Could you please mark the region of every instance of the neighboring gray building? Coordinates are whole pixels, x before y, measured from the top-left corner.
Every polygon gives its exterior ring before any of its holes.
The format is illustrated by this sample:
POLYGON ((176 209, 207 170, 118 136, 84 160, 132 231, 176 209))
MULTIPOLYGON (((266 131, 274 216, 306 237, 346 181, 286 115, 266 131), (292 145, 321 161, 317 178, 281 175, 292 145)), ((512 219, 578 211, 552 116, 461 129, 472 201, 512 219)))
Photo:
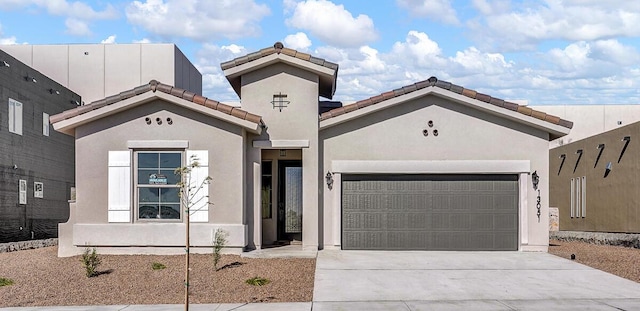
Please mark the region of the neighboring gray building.
POLYGON ((171 171, 186 164, 192 155, 199 157, 202 166, 193 173, 196 184, 208 175, 213 179, 199 196, 207 196, 212 205, 202 205, 191 217, 191 242, 194 251, 209 252, 215 231, 222 228, 229 233, 228 248, 237 252, 297 241, 306 249, 500 250, 539 251, 548 250, 549 141, 568 134, 573 124, 567 120, 433 78, 321 113, 320 108, 331 107, 319 97, 331 99, 335 91, 339 65, 277 44, 221 64, 222 70, 243 104, 236 108, 179 88, 154 81, 51 117, 55 130, 75 137, 77 154, 77 200, 71 203, 70 221, 60 225, 59 256, 74 256, 88 246, 96 246, 104 253, 183 253, 185 218, 171 171), (535 189, 532 178, 533 171, 540 177, 535 189))
POLYGON ((64 86, 79 94, 84 102, 89 103, 118 93, 124 90, 131 89, 153 79, 179 87, 198 94, 202 94, 202 75, 180 50, 175 44, 153 44, 141 43, 139 44, 81 44, 59 45, 6 45, 0 47, 14 57, 64 86))
POLYGON ((74 170, 74 138, 52 130, 49 121, 49 116, 76 107, 75 103, 80 101, 80 96, 4 52, 0 49, 0 146, 0 243, 12 241, 57 237, 58 231, 58 223, 67 221, 69 214, 68 202, 75 179, 74 170))

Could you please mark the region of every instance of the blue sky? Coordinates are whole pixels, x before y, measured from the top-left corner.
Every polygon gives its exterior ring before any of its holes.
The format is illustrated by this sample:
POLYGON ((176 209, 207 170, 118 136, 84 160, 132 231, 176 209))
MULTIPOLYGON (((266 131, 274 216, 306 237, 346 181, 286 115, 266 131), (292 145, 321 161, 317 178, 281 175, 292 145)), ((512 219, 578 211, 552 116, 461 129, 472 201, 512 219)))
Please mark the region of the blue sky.
POLYGON ((336 99, 346 101, 362 99, 433 76, 504 99, 525 100, 532 105, 561 104, 640 104, 640 1, 620 0, 380 0, 373 1, 285 0, 144 0, 135 1, 0 0, 0 44, 132 43, 136 42, 175 43, 203 74, 203 92, 205 96, 223 101, 238 101, 222 74, 219 63, 283 41, 286 46, 324 58, 340 65, 336 99))

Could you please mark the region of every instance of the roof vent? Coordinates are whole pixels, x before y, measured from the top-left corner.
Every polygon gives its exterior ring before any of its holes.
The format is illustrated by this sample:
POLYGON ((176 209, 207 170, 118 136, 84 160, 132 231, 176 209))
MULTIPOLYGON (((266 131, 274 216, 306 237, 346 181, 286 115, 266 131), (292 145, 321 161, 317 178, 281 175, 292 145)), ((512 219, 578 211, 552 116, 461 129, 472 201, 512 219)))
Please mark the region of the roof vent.
POLYGON ((428 81, 433 85, 438 81, 437 77, 433 76, 429 78, 428 81))
POLYGON ((274 46, 273 46, 277 53, 279 54, 284 47, 283 43, 278 41, 278 42, 275 43, 274 46))

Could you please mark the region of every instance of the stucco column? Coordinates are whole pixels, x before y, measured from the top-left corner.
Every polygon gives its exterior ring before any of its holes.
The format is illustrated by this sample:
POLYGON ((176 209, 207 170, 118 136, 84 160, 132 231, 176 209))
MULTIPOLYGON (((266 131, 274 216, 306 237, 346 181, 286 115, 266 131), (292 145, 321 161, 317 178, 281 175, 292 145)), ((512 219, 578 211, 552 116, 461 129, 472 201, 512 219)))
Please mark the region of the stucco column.
POLYGON ((319 194, 319 179, 318 172, 319 168, 318 157, 317 140, 313 140, 310 144, 310 148, 302 148, 303 182, 303 226, 302 239, 303 249, 309 249, 318 250, 318 222, 319 212, 318 208, 319 194))

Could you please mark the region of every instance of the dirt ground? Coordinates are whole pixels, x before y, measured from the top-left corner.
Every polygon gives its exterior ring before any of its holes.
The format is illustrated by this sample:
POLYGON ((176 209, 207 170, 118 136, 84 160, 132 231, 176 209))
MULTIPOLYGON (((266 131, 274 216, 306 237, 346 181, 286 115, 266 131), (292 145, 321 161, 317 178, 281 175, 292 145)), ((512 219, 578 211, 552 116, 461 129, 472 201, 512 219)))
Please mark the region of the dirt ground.
POLYGON ((640 282, 640 249, 631 248, 619 246, 599 245, 573 241, 571 242, 552 240, 550 242, 549 253, 565 258, 570 259, 573 253, 575 256, 575 261, 582 264, 632 280, 636 282, 640 282))
MULTIPOLYGON (((27 250, 0 254, 0 277, 9 278, 16 282, 12 285, 0 287, 0 307, 71 305, 161 304, 180 304, 184 302, 184 256, 126 255, 101 255, 102 263, 97 270, 102 274, 95 277, 87 278, 79 256, 66 258, 57 258, 57 246, 31 250, 27 250), (166 270, 152 270, 154 261, 166 265, 166 270)), ((236 255, 224 255, 218 265, 219 271, 214 271, 211 254, 192 254, 191 259, 190 288, 190 303, 290 302, 295 301, 311 301, 313 293, 315 259, 260 259, 242 258, 236 255), (270 279, 270 283, 263 286, 246 285, 245 280, 256 276, 270 279)))

